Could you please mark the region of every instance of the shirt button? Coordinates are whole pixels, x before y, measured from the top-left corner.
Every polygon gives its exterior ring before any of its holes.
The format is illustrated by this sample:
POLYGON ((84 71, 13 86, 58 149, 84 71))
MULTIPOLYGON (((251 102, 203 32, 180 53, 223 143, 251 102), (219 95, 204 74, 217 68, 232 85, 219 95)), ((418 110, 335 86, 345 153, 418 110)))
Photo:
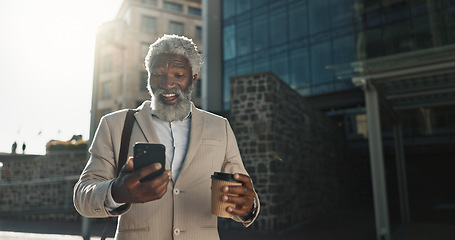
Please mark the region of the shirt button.
POLYGON ((178 188, 174 188, 173 191, 174 194, 177 195, 181 192, 180 191, 178 188))
POLYGON ((176 228, 174 229, 174 233, 177 237, 180 233, 180 229, 179 228, 176 228))

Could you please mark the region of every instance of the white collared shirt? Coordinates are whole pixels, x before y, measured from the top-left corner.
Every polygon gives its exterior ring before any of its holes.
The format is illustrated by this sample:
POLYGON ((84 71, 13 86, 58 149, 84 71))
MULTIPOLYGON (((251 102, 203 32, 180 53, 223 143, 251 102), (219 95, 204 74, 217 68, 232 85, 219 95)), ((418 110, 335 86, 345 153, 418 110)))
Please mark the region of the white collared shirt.
POLYGON ((167 164, 172 172, 174 180, 177 180, 185 157, 188 149, 189 137, 190 130, 191 124, 191 119, 192 107, 189 113, 182 121, 176 121, 170 122, 164 121, 153 115, 153 109, 151 109, 153 122, 155 127, 155 129, 160 141, 160 143, 164 145, 166 149, 166 160, 167 164))

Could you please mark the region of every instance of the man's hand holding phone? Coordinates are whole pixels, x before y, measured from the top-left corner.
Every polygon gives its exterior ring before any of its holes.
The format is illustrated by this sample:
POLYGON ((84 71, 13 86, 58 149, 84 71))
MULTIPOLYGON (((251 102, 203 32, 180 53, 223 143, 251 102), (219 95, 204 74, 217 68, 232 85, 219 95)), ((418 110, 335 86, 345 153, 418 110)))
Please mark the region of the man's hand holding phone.
MULTIPOLYGON (((163 170, 164 159, 161 159, 164 155, 158 159, 149 157, 141 159, 142 155, 138 154, 135 146, 135 156, 137 159, 130 157, 127 162, 122 168, 118 176, 114 181, 112 185, 112 196, 115 202, 120 203, 143 203, 159 199, 164 196, 167 190, 167 187, 171 178, 171 171, 167 170, 157 176, 155 176, 151 179, 146 177, 152 175, 156 172, 163 170), (135 163, 142 166, 139 168, 134 166, 135 163), (150 164, 145 164, 141 161, 149 161, 150 164)), ((143 151, 141 147, 141 151, 143 151)))

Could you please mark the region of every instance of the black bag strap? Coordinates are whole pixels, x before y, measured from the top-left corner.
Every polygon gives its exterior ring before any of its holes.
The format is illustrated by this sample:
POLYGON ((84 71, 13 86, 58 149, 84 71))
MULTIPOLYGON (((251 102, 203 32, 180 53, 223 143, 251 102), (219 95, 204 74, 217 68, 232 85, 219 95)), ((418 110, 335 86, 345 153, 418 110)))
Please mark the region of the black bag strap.
POLYGON ((123 129, 121 139, 121 143, 119 157, 119 161, 118 165, 117 174, 118 175, 120 171, 126 162, 127 161, 127 157, 129 146, 132 130, 135 121, 134 114, 135 112, 136 114, 136 110, 129 109, 126 115, 123 129))
MULTIPOLYGON (((128 159, 127 158, 128 150, 131 137, 132 129, 135 121, 134 114, 138 111, 136 110, 129 109, 127 112, 125 119, 124 126, 122 132, 120 150, 119 156, 119 160, 117 172, 117 176, 128 159)), ((105 240, 106 238, 107 233, 106 231, 108 227, 112 222, 112 217, 110 217, 106 223, 104 228, 102 232, 101 239, 99 240, 105 240)))

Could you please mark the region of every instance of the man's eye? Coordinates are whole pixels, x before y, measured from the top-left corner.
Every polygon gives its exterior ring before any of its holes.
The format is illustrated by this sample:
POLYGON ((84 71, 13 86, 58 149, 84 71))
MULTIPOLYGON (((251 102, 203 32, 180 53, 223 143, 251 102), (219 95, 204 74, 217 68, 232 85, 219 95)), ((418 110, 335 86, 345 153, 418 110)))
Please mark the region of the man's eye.
POLYGON ((184 76, 183 74, 175 74, 174 76, 178 78, 180 78, 184 76))

